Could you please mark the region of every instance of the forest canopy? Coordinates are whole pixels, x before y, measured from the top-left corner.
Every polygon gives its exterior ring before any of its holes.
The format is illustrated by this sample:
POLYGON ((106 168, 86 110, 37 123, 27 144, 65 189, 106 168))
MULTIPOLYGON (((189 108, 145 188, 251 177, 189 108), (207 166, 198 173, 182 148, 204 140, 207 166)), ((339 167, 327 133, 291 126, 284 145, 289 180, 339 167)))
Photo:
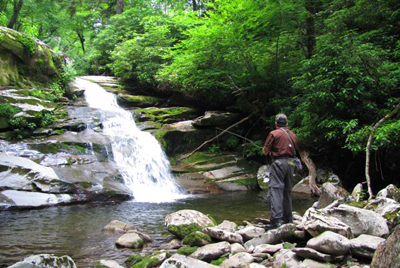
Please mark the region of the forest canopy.
POLYGON ((394 174, 399 172, 400 123, 398 110, 400 95, 400 2, 396 0, 154 0, 71 0, 0 0, 0 25, 15 29, 45 42, 56 51, 68 55, 74 63, 77 74, 101 74, 114 75, 133 85, 167 93, 179 93, 205 109, 231 109, 246 115, 254 114, 265 125, 271 126, 273 115, 281 111, 289 115, 291 127, 298 135, 303 147, 318 155, 335 153, 337 158, 345 155, 362 156, 374 124, 393 110, 398 109, 375 130, 372 148, 383 160, 380 169, 394 174))

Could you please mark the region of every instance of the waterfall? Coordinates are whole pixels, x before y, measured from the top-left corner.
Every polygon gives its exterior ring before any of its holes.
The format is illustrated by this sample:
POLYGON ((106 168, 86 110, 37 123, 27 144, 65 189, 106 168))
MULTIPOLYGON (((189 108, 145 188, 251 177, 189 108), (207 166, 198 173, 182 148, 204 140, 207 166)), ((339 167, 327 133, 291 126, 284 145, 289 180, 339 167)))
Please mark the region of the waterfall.
POLYGON ((170 171, 170 164, 158 141, 149 133, 140 130, 136 125, 131 113, 121 108, 117 103, 115 95, 104 90, 101 86, 81 78, 76 78, 75 83, 78 87, 85 90, 85 97, 89 107, 98 109, 101 114, 101 121, 103 128, 103 134, 107 136, 111 143, 112 152, 116 163, 127 187, 131 190, 135 201, 140 202, 168 202, 184 197, 184 194, 179 186, 175 181, 170 171))

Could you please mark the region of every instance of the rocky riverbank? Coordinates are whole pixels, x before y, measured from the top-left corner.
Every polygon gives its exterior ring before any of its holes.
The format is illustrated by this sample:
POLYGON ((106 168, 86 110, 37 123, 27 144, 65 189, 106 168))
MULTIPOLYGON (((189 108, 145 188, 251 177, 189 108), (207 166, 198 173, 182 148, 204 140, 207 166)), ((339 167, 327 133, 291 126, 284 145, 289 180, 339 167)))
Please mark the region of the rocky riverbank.
MULTIPOLYGON (((180 210, 166 216, 164 222, 165 228, 176 237, 168 243, 154 248, 151 235, 146 234, 146 230, 139 230, 133 225, 116 220, 104 227, 103 232, 121 233, 114 245, 124 250, 132 249, 132 256, 126 259, 124 263, 119 263, 113 260, 93 260, 93 267, 106 267, 121 268, 125 267, 142 268, 159 267, 163 268, 224 267, 246 267, 253 268, 274 267, 278 268, 285 267, 350 267, 357 268, 396 267, 400 265, 398 240, 400 236, 399 218, 400 208, 400 191, 392 184, 378 193, 377 199, 361 202, 354 202, 356 195, 334 200, 326 206, 321 204, 327 199, 325 194, 309 209, 302 216, 294 214, 293 223, 286 223, 277 229, 265 231, 264 226, 268 223, 267 219, 258 218, 238 224, 225 220, 217 224, 211 216, 194 210, 180 210)), ((11 267, 16 268, 34 262, 46 262, 48 267, 77 267, 69 256, 58 257, 49 255, 38 255, 29 257, 11 267)), ((331 186, 325 185, 323 189, 330 188, 323 192, 330 193, 331 186)))

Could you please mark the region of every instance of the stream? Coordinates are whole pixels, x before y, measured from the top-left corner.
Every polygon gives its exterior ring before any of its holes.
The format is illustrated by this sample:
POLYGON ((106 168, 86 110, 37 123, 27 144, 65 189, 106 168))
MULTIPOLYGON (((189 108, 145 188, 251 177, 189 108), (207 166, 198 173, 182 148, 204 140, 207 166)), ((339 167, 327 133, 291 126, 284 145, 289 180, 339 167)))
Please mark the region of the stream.
MULTIPOLYGON (((183 209, 194 209, 210 215, 219 223, 226 219, 240 224, 245 220, 250 220, 260 217, 269 218, 269 211, 264 201, 265 192, 250 191, 229 193, 198 195, 194 197, 167 203, 146 203, 136 202, 108 203, 97 203, 69 206, 50 207, 36 210, 14 211, 6 211, 0 212, 0 267, 10 265, 29 255, 44 253, 52 253, 60 256, 65 254, 71 256, 79 267, 93 267, 94 262, 101 259, 113 259, 122 264, 126 258, 138 252, 128 249, 119 249, 115 246, 115 242, 121 234, 116 234, 102 231, 103 227, 113 220, 120 220, 133 225, 147 233, 154 239, 152 246, 157 246, 170 240, 174 237, 169 234, 164 226, 164 217, 170 213, 183 209)), ((302 214, 311 206, 311 200, 298 200, 293 203, 294 210, 302 214)))

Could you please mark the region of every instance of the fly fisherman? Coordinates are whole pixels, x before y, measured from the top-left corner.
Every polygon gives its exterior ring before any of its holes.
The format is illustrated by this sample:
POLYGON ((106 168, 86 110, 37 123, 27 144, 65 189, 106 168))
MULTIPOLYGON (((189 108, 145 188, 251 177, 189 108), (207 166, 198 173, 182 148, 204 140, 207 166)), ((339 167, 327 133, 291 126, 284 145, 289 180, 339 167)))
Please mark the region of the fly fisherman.
POLYGON ((292 159, 295 155, 295 149, 297 146, 297 138, 295 134, 287 128, 287 116, 284 114, 278 114, 275 119, 275 130, 271 131, 268 135, 262 150, 264 155, 270 155, 273 160, 270 172, 270 183, 268 192, 271 208, 270 224, 265 226, 265 230, 270 230, 278 227, 285 223, 292 223, 292 198, 291 194, 293 182, 294 165, 292 159))

